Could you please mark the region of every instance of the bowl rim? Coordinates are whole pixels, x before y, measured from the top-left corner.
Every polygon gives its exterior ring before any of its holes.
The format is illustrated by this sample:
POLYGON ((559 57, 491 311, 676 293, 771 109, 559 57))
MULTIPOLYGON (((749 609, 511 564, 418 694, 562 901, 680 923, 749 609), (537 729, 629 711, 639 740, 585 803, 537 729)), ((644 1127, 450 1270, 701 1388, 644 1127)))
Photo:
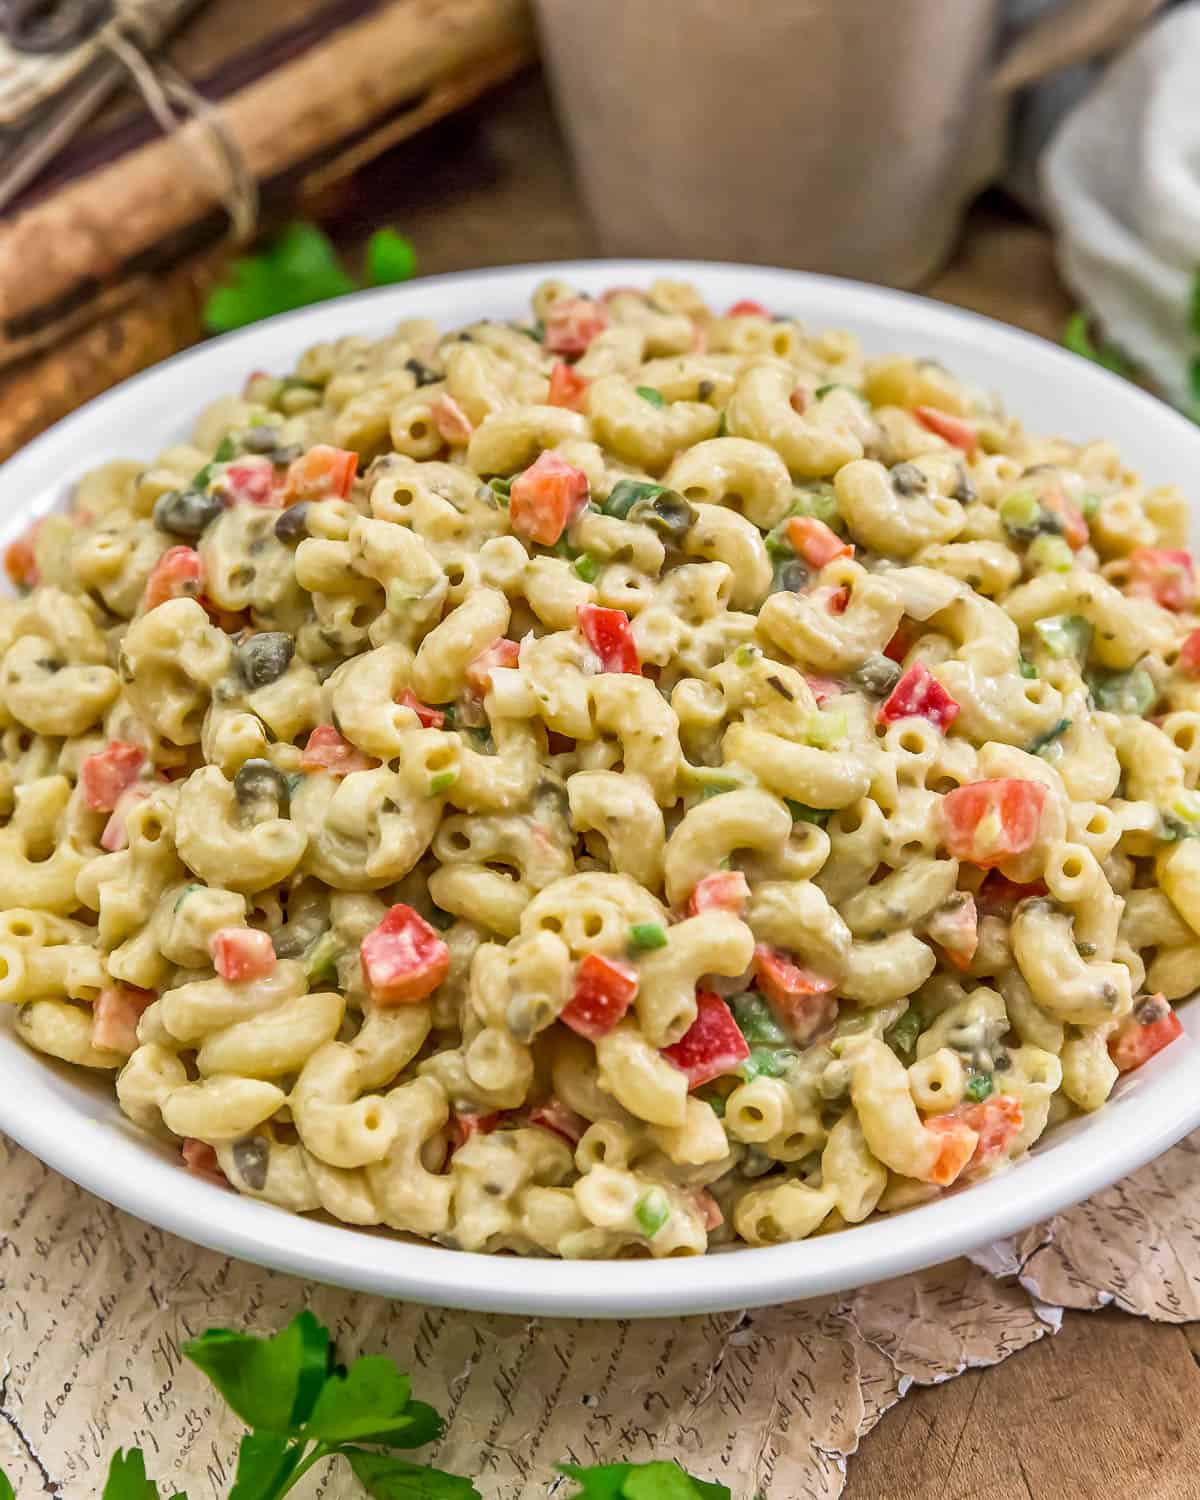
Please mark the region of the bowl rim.
MULTIPOLYGON (((163 1146, 117 1117, 114 1106, 55 1066, 33 1060, 7 1027, 0 1024, 0 1129, 55 1170, 124 1211, 206 1248, 306 1278, 419 1302, 498 1313, 617 1318, 691 1314, 767 1305, 846 1290, 931 1265, 1015 1233, 1107 1186, 1166 1149, 1200 1123, 1200 1091, 1189 1088, 1187 1067, 1200 1027, 1184 1008, 1185 1037, 1121 1085, 1106 1108, 1056 1134, 1006 1173, 905 1212, 793 1244, 732 1250, 688 1259, 576 1262, 467 1253, 294 1214, 212 1185, 182 1171, 163 1146)), ((0 497, 10 497, 0 539, 13 535, 53 504, 66 472, 75 477, 94 461, 74 457, 114 419, 135 431, 142 396, 176 388, 189 397, 191 415, 203 404, 189 394, 251 347, 278 345, 273 361, 362 320, 357 314, 386 307, 388 321, 425 314, 444 295, 482 293, 502 305, 551 276, 595 292, 603 285, 667 275, 743 296, 781 294, 830 307, 801 315, 842 326, 865 320, 896 327, 895 337, 910 337, 913 325, 947 341, 982 346, 989 360, 1070 386, 1084 409, 1089 399, 1128 408, 1127 430, 1140 423, 1153 442, 1178 453, 1178 472, 1200 472, 1200 430, 1154 397, 1031 333, 930 298, 842 279, 773 267, 647 258, 550 262, 451 273, 367 291, 284 314, 186 350, 120 384, 59 421, 0 467, 0 497)))

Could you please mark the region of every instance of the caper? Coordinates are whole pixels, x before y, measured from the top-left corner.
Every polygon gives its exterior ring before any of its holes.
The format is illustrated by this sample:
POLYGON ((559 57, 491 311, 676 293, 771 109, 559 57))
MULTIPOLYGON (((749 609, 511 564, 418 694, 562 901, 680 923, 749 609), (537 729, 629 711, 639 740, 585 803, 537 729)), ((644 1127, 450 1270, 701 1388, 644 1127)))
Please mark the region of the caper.
POLYGON ((901 495, 910 496, 924 492, 928 487, 928 477, 916 464, 909 462, 900 462, 891 469, 891 478, 894 489, 901 495))
POLYGON ((246 1136, 233 1143, 233 1158, 235 1169, 248 1188, 260 1192, 265 1185, 269 1158, 269 1143, 264 1136, 246 1136))
POLYGON ((249 429, 241 434, 241 446, 245 452, 255 454, 271 453, 277 446, 279 435, 278 428, 266 425, 260 425, 249 429))
POLYGON ((275 536, 286 544, 296 544, 307 535, 307 516, 310 502, 302 501, 283 510, 274 525, 275 536))
POLYGON ((851 682, 868 694, 879 697, 885 697, 891 692, 902 674, 902 668, 898 663, 881 654, 876 654, 867 658, 850 676, 851 682))
POLYGON ((252 758, 243 763, 233 779, 234 792, 239 804, 246 810, 253 810, 256 817, 278 816, 278 809, 288 804, 288 788, 286 778, 271 762, 262 758, 252 758))
POLYGON ((696 521, 696 515, 693 508, 683 496, 672 490, 665 489, 656 495, 638 500, 629 510, 628 519, 633 522, 647 525, 669 544, 679 547, 696 521))
POLYGON ((442 374, 426 365, 416 358, 409 358, 405 363, 405 367, 414 377, 418 387, 436 383, 443 378, 442 374))
POLYGON ((797 557, 781 559, 776 562, 774 569, 771 592, 789 591, 800 592, 807 586, 811 575, 808 569, 797 557))
POLYGON ((285 466, 302 456, 305 451, 304 446, 298 443, 288 444, 271 449, 270 454, 273 463, 278 466, 285 466))
POLYGON ((164 493, 156 501, 153 512, 153 522, 158 529, 171 535, 194 539, 199 537, 210 523, 220 515, 224 507, 218 496, 193 490, 177 490, 164 493))
POLYGON ((242 678, 251 689, 262 687, 276 681, 287 669, 295 650, 295 639, 286 632, 270 631, 253 634, 237 647, 237 662, 242 678))

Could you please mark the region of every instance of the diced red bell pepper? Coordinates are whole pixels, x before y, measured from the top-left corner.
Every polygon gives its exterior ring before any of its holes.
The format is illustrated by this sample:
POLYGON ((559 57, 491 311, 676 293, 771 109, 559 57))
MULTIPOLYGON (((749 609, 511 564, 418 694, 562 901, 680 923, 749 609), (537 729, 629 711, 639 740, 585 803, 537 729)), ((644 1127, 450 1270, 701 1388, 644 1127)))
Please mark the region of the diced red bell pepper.
POLYGON ((1200 629, 1191 631, 1185 639, 1180 649, 1177 664, 1180 670, 1191 676, 1200 676, 1200 629))
POLYGON ((631 964, 592 952, 584 955, 577 972, 574 994, 559 1016, 562 1021, 579 1034, 594 1040, 607 1034, 621 1021, 637 994, 639 983, 637 969, 631 964))
POLYGON ((546 315, 544 345, 550 352, 565 355, 580 355, 585 352, 594 338, 608 327, 610 320, 604 305, 589 298, 577 297, 564 299, 555 303, 546 315))
POLYGON ((951 963, 960 970, 968 968, 978 948, 979 939, 977 910, 974 897, 967 892, 959 892, 946 903, 933 912, 926 923, 926 933, 942 950, 951 963))
POLYGON ((836 1015, 837 1003, 832 993, 837 988, 834 980, 797 964, 786 953, 764 942, 755 946, 753 964, 758 989, 766 996, 777 1019, 797 1042, 807 1041, 836 1015))
POLYGON ((177 545, 167 549, 160 557, 149 575, 143 600, 143 609, 148 611, 171 599, 179 597, 198 597, 203 591, 205 573, 203 561, 196 550, 185 545, 177 545))
POLYGON ((702 1219, 703 1226, 708 1233, 721 1226, 725 1220, 721 1208, 709 1190, 701 1188, 695 1192, 694 1197, 695 1206, 702 1219))
POLYGON ((1081 510, 1072 503, 1060 489, 1055 488, 1042 496, 1042 505, 1058 518, 1062 525, 1064 538, 1072 549, 1078 551, 1090 541, 1090 530, 1086 519, 1081 510))
POLYGON ((415 713, 422 727, 440 729, 444 726, 445 719, 445 712, 422 703, 409 689, 405 689, 398 701, 401 705, 409 708, 415 713))
POLYGON ((577 614, 584 637, 600 660, 602 672, 626 673, 640 676, 642 670, 628 616, 624 611, 587 604, 577 607, 577 614))
POLYGON ((662 1054, 686 1075, 689 1091, 693 1091, 718 1077, 735 1072, 750 1054, 750 1049, 727 1004, 715 993, 701 991, 696 994, 697 1016, 691 1027, 680 1040, 662 1050, 662 1054))
POLYGON ((761 303, 752 299, 741 299, 730 306, 726 314, 727 317, 756 316, 768 319, 772 316, 770 310, 761 303))
POLYGON ((979 1142, 979 1136, 964 1119, 953 1112, 926 1120, 925 1129, 941 1140, 939 1154, 925 1180, 942 1187, 949 1186, 955 1181, 973 1157, 979 1142))
POLYGON ((474 430, 472 422, 455 398, 443 392, 431 405, 431 417, 442 439, 451 447, 465 447, 469 442, 474 430))
POLYGON ((827 525, 815 517, 795 516, 788 521, 786 529, 789 542, 799 555, 813 568, 821 568, 837 557, 853 557, 855 549, 853 545, 844 541, 827 525))
POLYGON ((466 1144, 477 1135, 491 1134, 500 1123, 503 1117, 501 1111, 484 1114, 454 1111, 449 1122, 449 1129, 452 1154, 466 1144))
POLYGON ((583 409, 585 395, 590 382, 585 378, 574 371, 572 367, 563 362, 559 362, 552 369, 549 380, 548 404, 554 406, 576 411, 583 409))
POLYGON ((890 724, 906 718, 918 716, 927 720, 944 733, 960 713, 960 706, 921 661, 917 661, 904 672, 889 696, 880 706, 877 712, 877 722, 890 724))
POLYGON ((744 874, 740 871, 717 871, 701 879, 691 892, 688 906, 689 914, 694 916, 709 910, 725 910, 740 915, 744 910, 751 894, 744 874))
POLYGON ((181 1148, 181 1156, 188 1170, 198 1176, 223 1184, 228 1181, 220 1167, 215 1148, 209 1144, 195 1138, 184 1138, 181 1148))
POLYGON ((378 925, 362 940, 360 954, 362 970, 369 994, 376 1005, 383 1007, 419 1001, 436 989, 447 975, 450 956, 448 946, 433 927, 409 906, 399 903, 392 906, 378 925))
POLYGON ((1163 995, 1160 993, 1139 1001, 1132 1012, 1109 1037, 1107 1045, 1111 1059, 1122 1073, 1136 1069, 1183 1033, 1181 1021, 1163 995))
POLYGON ((291 462, 288 467, 284 483, 283 499, 286 506, 306 500, 317 501, 332 498, 344 499, 349 495, 357 470, 358 456, 355 452, 319 443, 291 462))
POLYGON ((1009 879, 993 868, 988 873, 976 893, 976 905, 979 916, 999 916, 1010 920, 1017 903, 1027 899, 1044 897, 1049 893, 1045 883, 1039 880, 1026 884, 1019 884, 1009 879))
POLYGON ((951 856, 986 868, 1002 864, 1007 860, 1030 849, 1037 840, 1048 789, 1043 783, 1012 778, 999 778, 969 784, 955 789, 942 797, 941 808, 944 841, 951 856))
POLYGON ((94 811, 113 812, 122 792, 137 780, 145 759, 145 754, 138 746, 114 739, 104 749, 86 757, 80 766, 80 783, 87 806, 94 811))
POLYGON ((320 724, 312 730, 300 758, 299 767, 304 772, 327 771, 336 777, 343 777, 352 773, 373 768, 381 764, 376 758, 370 757, 346 740, 332 724, 320 724))
POLYGON ((903 664, 904 659, 913 645, 916 638, 913 632, 903 620, 884 649, 883 654, 898 664, 903 664))
POLYGON ((530 1109, 528 1118, 531 1125, 547 1129, 558 1135, 574 1148, 589 1125, 585 1119, 567 1106, 555 1095, 551 1095, 545 1100, 530 1109))
POLYGON ((517 667, 519 656, 519 642, 500 637, 470 662, 465 673, 467 683, 480 696, 491 689, 491 671, 496 668, 510 669, 517 667))
POLYGON ((37 534, 43 522, 37 521, 30 526, 24 535, 10 543, 5 550, 4 559, 5 571, 10 581, 19 588, 32 589, 40 583, 40 573, 36 564, 34 548, 37 534))
POLYGON ((1163 607, 1177 612, 1190 610, 1196 602, 1196 580, 1192 554, 1186 550, 1147 548, 1137 548, 1128 557, 1129 575, 1125 590, 1128 595, 1152 598, 1163 607))
POLYGON ((513 532, 531 542, 552 547, 588 505, 589 483, 585 473, 552 452, 546 451, 512 482, 509 498, 509 520, 513 532))
POLYGON ((229 463, 217 479, 217 486, 229 504, 278 505, 282 503, 282 495, 276 484, 275 469, 270 459, 264 456, 251 456, 229 463))
POLYGON ((232 982, 263 978, 275 968, 276 956, 271 938, 266 932, 246 927, 227 927, 216 930, 209 939, 209 949, 216 972, 219 976, 232 982))
POLYGON ((978 1138, 971 1160, 973 1164, 981 1163, 998 1154, 1022 1128, 1024 1123, 1023 1108, 1019 1099, 1012 1095, 999 1094, 970 1106, 961 1106, 954 1113, 974 1131, 978 1138))
POLYGON ((840 616, 845 613, 850 601, 851 595, 849 587, 843 586, 831 591, 826 601, 826 607, 831 614, 840 616))
POLYGON ((138 1045, 137 1026, 142 1014, 157 997, 155 992, 118 983, 102 989, 94 1003, 91 1036, 91 1044, 100 1050, 111 1051, 126 1056, 131 1055, 138 1045))
POLYGON ((805 674, 805 680, 813 694, 818 706, 822 706, 827 701, 834 697, 841 695, 845 690, 845 685, 839 681, 809 674, 805 674))
POLYGON ((127 817, 137 803, 151 795, 151 786, 144 782, 134 782, 122 791, 100 837, 100 847, 108 852, 115 852, 128 848, 127 817))
POLYGON ((978 444, 977 429, 973 423, 930 406, 918 406, 912 411, 915 417, 927 430, 969 454, 973 454, 978 444))

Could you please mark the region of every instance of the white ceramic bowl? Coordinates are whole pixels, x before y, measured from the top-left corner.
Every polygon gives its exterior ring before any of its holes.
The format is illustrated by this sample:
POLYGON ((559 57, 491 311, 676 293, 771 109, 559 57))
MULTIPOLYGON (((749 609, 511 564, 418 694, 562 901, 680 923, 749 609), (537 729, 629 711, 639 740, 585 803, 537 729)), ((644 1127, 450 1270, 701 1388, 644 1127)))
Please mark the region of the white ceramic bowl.
MULTIPOLYGON (((849 1288, 936 1263, 1020 1229, 1085 1197, 1159 1154, 1200 1122, 1199 1005, 1182 1010, 1186 1035, 1119 1086, 1105 1109, 1054 1132, 1007 1174, 903 1214, 800 1243, 679 1260, 569 1263, 463 1253, 292 1215, 198 1180, 181 1168, 176 1155, 123 1120, 111 1095, 111 1084, 30 1054, 0 1019, 0 1128, 54 1168, 122 1209, 202 1245, 304 1277, 428 1303, 510 1313, 602 1317, 658 1316, 757 1306, 849 1288)), ((435 278, 339 300, 279 318, 185 353, 115 389, 60 423, 0 469, 0 543, 20 534, 31 518, 59 505, 81 472, 110 457, 145 456, 184 436, 199 407, 218 394, 237 391, 251 369, 286 370, 306 345, 347 333, 383 334, 400 318, 422 315, 451 328, 479 317, 526 317, 533 286, 549 275, 591 291, 668 276, 691 280, 717 308, 748 296, 814 325, 852 328, 871 352, 897 351, 936 357, 956 372, 1000 392, 1012 410, 1036 432, 1115 440, 1127 462, 1151 481, 1181 481, 1200 513, 1200 429, 1129 384, 1040 339, 972 314, 903 293, 790 271, 709 264, 632 261, 542 265, 435 278)))

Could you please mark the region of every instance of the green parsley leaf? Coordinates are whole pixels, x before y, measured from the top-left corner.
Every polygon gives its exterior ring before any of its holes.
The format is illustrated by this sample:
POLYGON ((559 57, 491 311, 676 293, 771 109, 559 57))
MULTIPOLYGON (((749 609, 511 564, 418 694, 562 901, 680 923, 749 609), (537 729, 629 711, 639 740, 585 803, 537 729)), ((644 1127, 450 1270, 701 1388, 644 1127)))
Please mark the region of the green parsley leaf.
POLYGON ((0 1469, 0 1500, 16 1500, 15 1492, 11 1483, 4 1472, 0 1469))
POLYGON ((412 242, 392 228, 385 227, 374 232, 367 242, 365 260, 367 275, 370 285, 377 286, 402 282, 412 278, 417 272, 417 257, 412 242))
POLYGON ((833 809, 824 809, 814 808, 789 798, 784 798, 794 821, 803 821, 815 824, 822 828, 826 826, 833 813, 833 809))
POLYGON ((743 1079, 748 1082, 759 1076, 774 1078, 782 1077, 795 1061, 798 1055, 793 1049, 780 1047, 754 1047, 749 1056, 741 1064, 738 1071, 743 1079))
POLYGON ((1115 346, 1105 343, 1097 344, 1093 342, 1089 329, 1087 314, 1078 310, 1069 319, 1064 330, 1063 343, 1072 352, 1117 374, 1129 375, 1130 367, 1125 357, 1115 346))
POLYGON ((211 332, 222 332, 242 327, 268 317, 355 291, 355 282, 342 269, 330 240, 315 224, 296 221, 257 255, 234 261, 228 281, 211 292, 204 309, 204 323, 211 332))
POLYGON ((973 1102, 980 1102, 988 1097, 993 1091, 994 1087, 992 1073, 974 1073, 969 1079, 965 1088, 965 1097, 973 1102))
POLYGON ((1063 718, 1049 730, 1032 741, 1028 747, 1027 753, 1039 755, 1055 743, 1070 727, 1072 721, 1068 718, 1063 718))
POLYGON ((412 1464, 387 1454, 379 1454, 356 1448, 341 1449, 357 1478, 369 1495, 378 1500, 483 1500, 471 1480, 430 1467, 412 1464))
POLYGON ((330 1344, 329 1333, 306 1308, 281 1332, 265 1339, 230 1329, 212 1328, 183 1346, 183 1354, 206 1375, 238 1416, 253 1428, 276 1433, 296 1432, 309 1418, 328 1373, 330 1344))
POLYGON ((661 393, 652 387, 642 386, 635 387, 636 394, 652 406, 659 408, 666 407, 666 400, 661 393))
MULTIPOLYGON (((160 1500, 157 1486, 146 1477, 143 1450, 131 1447, 127 1452, 118 1448, 111 1459, 105 1485, 100 1500, 160 1500)), ((0 1472, 0 1500, 15 1500, 15 1492, 4 1475, 0 1472)), ((186 1496, 177 1492, 171 1500, 186 1500, 186 1496)))
POLYGON ((629 932, 630 942, 633 948, 644 951, 651 951, 665 947, 668 941, 666 932, 660 923, 638 923, 631 926, 629 932))
POLYGON ((335 1371, 327 1377, 304 1429, 304 1436, 330 1443, 364 1440, 402 1448, 421 1447, 440 1438, 444 1426, 438 1414, 425 1403, 410 1401, 410 1380, 385 1356, 365 1356, 358 1359, 344 1372, 335 1371))
POLYGON ((576 1482, 579 1488, 568 1500, 730 1500, 730 1490, 725 1486, 689 1475, 673 1462, 655 1461, 644 1464, 621 1463, 591 1466, 559 1465, 559 1471, 576 1482))
POLYGON ((288 1483, 304 1453, 304 1444, 289 1440, 284 1433, 264 1431, 245 1433, 240 1442, 235 1480, 228 1500, 273 1500, 287 1491, 288 1483))

